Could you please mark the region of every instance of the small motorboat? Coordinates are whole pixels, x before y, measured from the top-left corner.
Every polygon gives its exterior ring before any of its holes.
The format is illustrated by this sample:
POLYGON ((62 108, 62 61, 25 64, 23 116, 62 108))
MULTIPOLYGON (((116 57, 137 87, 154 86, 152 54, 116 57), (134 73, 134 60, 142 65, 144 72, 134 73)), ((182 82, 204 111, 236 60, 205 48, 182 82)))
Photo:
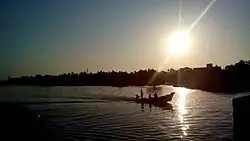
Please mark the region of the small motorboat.
POLYGON ((147 98, 134 98, 134 101, 138 103, 145 103, 155 105, 164 105, 169 101, 171 101, 175 93, 176 92, 171 92, 171 93, 167 95, 161 96, 155 99, 156 98, 149 98, 151 99, 147 98))

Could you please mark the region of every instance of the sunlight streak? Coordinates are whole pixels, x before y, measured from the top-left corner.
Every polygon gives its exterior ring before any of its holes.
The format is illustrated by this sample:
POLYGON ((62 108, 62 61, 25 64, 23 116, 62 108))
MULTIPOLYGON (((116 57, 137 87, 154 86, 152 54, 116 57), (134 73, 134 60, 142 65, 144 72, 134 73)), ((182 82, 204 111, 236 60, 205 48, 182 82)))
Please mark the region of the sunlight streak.
POLYGON ((216 1, 217 0, 212 0, 206 7, 204 10, 198 17, 191 25, 188 30, 188 32, 192 32, 191 31, 198 23, 204 16, 211 7, 216 1))
POLYGON ((183 7, 182 9, 183 5, 182 7, 183 3, 182 5, 182 0, 180 0, 179 9, 178 22, 178 28, 182 27, 181 26, 182 19, 182 15, 183 9, 182 11, 183 7))
MULTIPOLYGON (((164 60, 160 65, 157 70, 159 72, 163 70, 163 68, 171 56, 169 55, 167 55, 164 60)), ((152 77, 150 79, 148 83, 148 85, 152 84, 152 83, 155 79, 157 77, 157 73, 158 72, 154 73, 152 77)))

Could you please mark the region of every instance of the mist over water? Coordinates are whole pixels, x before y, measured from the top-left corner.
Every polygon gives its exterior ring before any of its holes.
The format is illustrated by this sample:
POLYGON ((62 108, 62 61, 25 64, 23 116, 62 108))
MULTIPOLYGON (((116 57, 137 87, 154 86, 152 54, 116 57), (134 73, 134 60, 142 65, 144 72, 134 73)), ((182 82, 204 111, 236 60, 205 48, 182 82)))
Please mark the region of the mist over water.
POLYGON ((132 101, 131 97, 140 92, 141 87, 126 87, 122 88, 112 87, 34 87, 8 86, 0 88, 0 98, 1 102, 7 102, 22 103, 48 121, 48 126, 56 131, 61 138, 65 140, 84 139, 129 140, 188 140, 232 140, 233 136, 232 109, 231 101, 234 96, 228 95, 224 95, 183 88, 178 88, 170 86, 162 86, 155 88, 143 87, 144 93, 156 91, 161 95, 175 91, 176 93, 170 103, 170 107, 164 108, 151 106, 147 104, 141 105, 132 101))

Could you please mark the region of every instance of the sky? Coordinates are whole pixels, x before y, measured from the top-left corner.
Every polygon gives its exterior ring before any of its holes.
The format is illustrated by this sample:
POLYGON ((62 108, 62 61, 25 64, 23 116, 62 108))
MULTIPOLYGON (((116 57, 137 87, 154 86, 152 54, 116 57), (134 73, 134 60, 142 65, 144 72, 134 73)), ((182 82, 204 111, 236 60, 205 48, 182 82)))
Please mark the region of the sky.
MULTIPOLYGON (((0 7, 0 79, 4 79, 9 76, 14 77, 26 75, 45 74, 56 74, 72 72, 80 72, 88 70, 94 72, 101 70, 105 71, 116 70, 130 71, 149 68, 160 69, 176 68, 185 66, 192 67, 200 67, 204 66, 208 63, 212 63, 223 66, 237 62, 242 59, 245 60, 250 60, 250 49, 249 45, 250 29, 250 19, 248 14, 250 13, 250 0, 217 0, 191 32, 192 38, 192 45, 184 56, 169 56, 165 44, 166 36, 177 28, 180 0, 69 0, 24 0, 20 1, 12 0, 0 0, 0 7)), ((207 5, 209 4, 210 0, 182 0, 182 19, 180 24, 182 28, 188 28, 202 12, 207 5)))

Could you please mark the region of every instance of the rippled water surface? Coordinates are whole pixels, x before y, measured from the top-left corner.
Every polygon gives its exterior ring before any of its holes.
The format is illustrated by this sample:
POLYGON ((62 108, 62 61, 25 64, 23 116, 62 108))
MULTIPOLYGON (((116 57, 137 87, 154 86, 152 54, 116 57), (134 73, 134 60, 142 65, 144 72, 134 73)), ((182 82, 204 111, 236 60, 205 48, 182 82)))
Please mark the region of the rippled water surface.
MULTIPOLYGON (((62 139, 69 140, 78 140, 89 139, 96 140, 100 139, 115 140, 203 140, 232 140, 233 136, 232 109, 231 101, 233 96, 227 95, 223 95, 182 88, 177 88, 169 86, 163 86, 156 90, 160 94, 167 94, 175 90, 176 94, 168 106, 164 107, 156 107, 145 104, 141 105, 131 101, 131 97, 140 92, 141 87, 127 87, 123 88, 107 87, 19 87, 0 87, 1 101, 24 102, 31 109, 37 112, 40 116, 53 123, 49 125, 59 134, 62 139)), ((155 91, 143 86, 144 93, 155 91)))

